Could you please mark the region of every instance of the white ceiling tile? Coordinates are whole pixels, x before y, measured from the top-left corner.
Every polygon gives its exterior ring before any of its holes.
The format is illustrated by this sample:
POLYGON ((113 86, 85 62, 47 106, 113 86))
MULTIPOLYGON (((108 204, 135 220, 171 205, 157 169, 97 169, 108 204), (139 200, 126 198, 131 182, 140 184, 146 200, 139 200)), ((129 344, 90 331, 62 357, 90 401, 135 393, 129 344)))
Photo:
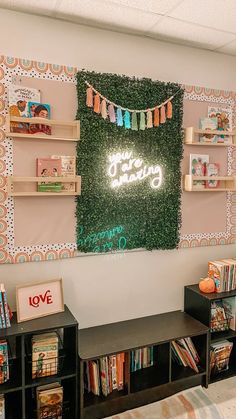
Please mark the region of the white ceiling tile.
POLYGON ((218 31, 213 29, 211 29, 202 27, 192 24, 180 21, 169 17, 165 17, 154 26, 151 31, 151 35, 155 35, 157 38, 186 44, 210 49, 214 49, 234 40, 236 35, 218 31))
POLYGON ((124 29, 128 31, 144 32, 151 28, 158 20, 161 16, 136 9, 128 8, 118 4, 113 3, 112 1, 102 0, 85 0, 81 1, 67 0, 60 0, 58 3, 57 10, 55 14, 55 17, 61 18, 80 23, 98 26, 113 29, 124 29))
POLYGON ((38 1, 32 0, 0 0, 0 7, 4 8, 8 8, 8 9, 31 13, 39 13, 44 14, 50 16, 52 11, 53 11, 58 1, 59 0, 42 0, 38 1))
POLYGON ((135 8, 149 12, 163 15, 170 11, 184 0, 106 0, 112 3, 114 3, 133 8, 135 8))
POLYGON ((169 16, 187 21, 214 28, 219 30, 223 30, 236 33, 236 0, 186 0, 183 2, 171 12, 167 14, 169 16))

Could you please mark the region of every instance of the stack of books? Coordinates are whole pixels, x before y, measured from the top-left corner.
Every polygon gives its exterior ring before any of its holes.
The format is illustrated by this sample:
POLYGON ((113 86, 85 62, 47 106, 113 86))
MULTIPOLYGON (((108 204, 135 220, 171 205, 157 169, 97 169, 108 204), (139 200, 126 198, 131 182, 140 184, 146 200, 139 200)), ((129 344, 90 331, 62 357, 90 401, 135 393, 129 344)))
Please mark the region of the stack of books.
POLYGON ((40 419, 48 418, 49 419, 62 419, 63 413, 63 387, 57 382, 51 384, 37 387, 36 391, 37 403, 37 418, 40 419))
POLYGON ((172 355, 172 359, 178 363, 180 365, 185 367, 189 367, 195 371, 196 373, 200 372, 198 367, 200 362, 200 359, 195 347, 193 343, 191 338, 182 338, 184 339, 179 339, 171 342, 172 355))
POLYGON ((0 394, 0 419, 5 419, 6 415, 5 417, 5 401, 4 394, 0 394))
POLYGON ((120 354, 103 357, 98 360, 88 361, 85 368, 85 387, 87 391, 99 396, 101 395, 106 396, 114 390, 121 391, 124 387, 124 373, 125 353, 118 353, 120 354))
POLYGON ((216 287, 216 292, 220 293, 221 292, 230 291, 235 289, 236 287, 236 260, 234 259, 223 259, 221 260, 213 261, 209 261, 208 264, 208 277, 214 279, 216 287))
MULTIPOLYGON (((59 156, 53 155, 55 156, 41 158, 37 158, 37 176, 42 177, 75 177, 76 171, 76 160, 75 156, 59 156)), ((56 178, 54 182, 38 182, 38 192, 60 192, 64 190, 67 191, 75 191, 75 182, 64 183, 60 182, 56 182, 56 178)))
POLYGON ((222 340, 222 341, 212 344, 211 343, 210 352, 210 370, 211 374, 217 374, 221 372, 225 371, 229 369, 229 361, 231 352, 233 347, 233 343, 227 340, 222 340))
POLYGON ((59 345, 59 340, 58 336, 56 332, 50 332, 52 333, 47 333, 39 335, 34 335, 32 338, 32 378, 43 377, 54 375, 58 373, 58 367, 59 345))
POLYGON ((8 344, 6 340, 0 340, 0 384, 2 384, 9 380, 9 370, 8 351, 8 344))
POLYGON ((153 346, 149 347, 146 347, 131 351, 131 372, 134 372, 143 368, 146 368, 153 365, 154 364, 153 353, 153 346))
POLYGON ((5 289, 4 284, 0 284, 0 329, 7 328, 11 326, 10 320, 9 307, 7 302, 7 298, 5 289))

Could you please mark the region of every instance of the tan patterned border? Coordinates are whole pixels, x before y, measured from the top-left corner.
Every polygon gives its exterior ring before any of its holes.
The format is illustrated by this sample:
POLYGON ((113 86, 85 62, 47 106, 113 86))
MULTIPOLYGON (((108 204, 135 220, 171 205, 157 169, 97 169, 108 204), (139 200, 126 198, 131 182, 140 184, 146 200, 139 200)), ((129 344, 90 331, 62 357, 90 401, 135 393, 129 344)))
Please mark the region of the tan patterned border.
MULTIPOLYGON (((22 71, 24 75, 28 75, 53 79, 64 81, 75 81, 75 75, 77 72, 77 68, 52 64, 43 63, 24 59, 0 56, 0 264, 7 263, 20 263, 30 261, 39 261, 61 259, 79 256, 76 250, 76 244, 54 245, 46 246, 41 246, 19 249, 11 245, 9 239, 10 235, 9 216, 9 209, 13 211, 13 204, 8 201, 13 198, 7 198, 6 189, 6 177, 12 170, 8 155, 9 150, 12 146, 10 141, 5 136, 5 116, 7 111, 6 88, 6 83, 7 73, 17 74, 22 71)), ((179 247, 183 248, 188 247, 204 246, 234 243, 236 242, 236 194, 231 193, 229 197, 229 220, 228 224, 230 228, 225 237, 216 237, 213 232, 211 237, 201 237, 182 238, 179 247)), ((233 125, 236 126, 236 93, 225 91, 193 86, 185 86, 187 94, 204 95, 208 97, 232 99, 233 103, 233 125)), ((236 173, 236 149, 232 149, 232 173, 236 173)))
MULTIPOLYGON (((209 246, 231 244, 236 243, 236 193, 227 193, 226 223, 226 231, 221 233, 214 233, 205 234, 204 232, 181 237, 179 245, 180 248, 189 248, 203 246, 209 246)), ((185 86, 185 94, 187 98, 196 96, 196 100, 209 100, 217 103, 225 101, 225 103, 230 102, 232 109, 233 119, 232 123, 235 130, 236 126, 236 92, 206 88, 197 86, 185 86)), ((229 147, 228 152, 228 173, 236 174, 236 148, 232 147, 229 147)))

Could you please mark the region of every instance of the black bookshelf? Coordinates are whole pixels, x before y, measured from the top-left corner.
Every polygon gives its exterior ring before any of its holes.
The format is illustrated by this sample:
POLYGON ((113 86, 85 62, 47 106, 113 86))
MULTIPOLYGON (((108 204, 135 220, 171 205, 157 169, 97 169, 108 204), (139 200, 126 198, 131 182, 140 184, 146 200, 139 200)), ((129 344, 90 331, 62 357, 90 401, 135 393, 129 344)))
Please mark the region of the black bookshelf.
MULTIPOLYGON (((186 286, 184 293, 184 309, 187 313, 207 326, 210 327, 211 317, 211 305, 213 301, 218 300, 222 300, 226 298, 232 297, 236 297, 236 290, 226 292, 205 294, 200 291, 198 284, 193 284, 195 285, 186 286)), ((209 376, 209 381, 210 383, 222 380, 236 375, 236 366, 235 362, 236 352, 236 332, 230 329, 222 332, 210 332, 209 349, 210 352, 210 344, 221 341, 226 339, 234 343, 229 362, 229 370, 222 372, 212 377, 209 376)), ((209 375, 210 373, 210 367, 209 370, 209 375)))
POLYGON ((6 419, 37 419, 36 402, 36 388, 38 386, 55 382, 59 382, 63 387, 64 404, 63 405, 63 419, 78 419, 78 413, 78 323, 67 307, 65 305, 65 311, 45 317, 21 323, 17 323, 16 318, 16 313, 13 313, 13 317, 10 328, 0 330, 0 339, 7 339, 9 348, 9 373, 10 379, 5 383, 0 385, 0 394, 4 394, 5 398, 6 419), (62 353, 63 362, 56 375, 32 379, 31 375, 32 367, 31 354, 27 351, 31 344, 31 339, 33 335, 50 332, 55 330, 61 337, 62 346, 59 351, 59 357, 58 364, 62 353))
POLYGON ((80 362, 79 366, 80 376, 80 419, 97 419, 106 417, 149 403, 162 399, 184 389, 201 384, 208 387, 208 350, 209 328, 182 311, 176 311, 167 313, 130 320, 79 330, 79 352, 80 362), (98 359, 104 356, 120 353, 125 352, 124 390, 120 391, 115 390, 106 397, 93 395, 84 388, 84 365, 86 361, 98 359), (201 358, 201 368, 198 374, 189 368, 177 366, 171 358, 171 340, 191 337, 201 358), (130 373, 130 351, 147 346, 154 346, 155 353, 153 366, 130 373))

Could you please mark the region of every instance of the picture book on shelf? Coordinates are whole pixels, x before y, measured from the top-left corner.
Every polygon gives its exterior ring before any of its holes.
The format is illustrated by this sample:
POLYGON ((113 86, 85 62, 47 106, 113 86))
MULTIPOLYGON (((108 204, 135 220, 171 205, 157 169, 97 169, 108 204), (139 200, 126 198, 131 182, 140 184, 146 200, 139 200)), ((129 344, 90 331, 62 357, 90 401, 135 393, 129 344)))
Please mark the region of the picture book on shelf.
MULTIPOLYGON (((209 131, 213 130, 217 130, 217 118, 201 118, 200 121, 200 129, 209 131)), ((200 142, 207 142, 212 143, 217 142, 217 135, 208 133, 207 134, 205 133, 206 134, 201 134, 200 138, 200 142)))
POLYGON ((41 386, 36 388, 37 406, 37 415, 38 419, 50 418, 62 419, 63 411, 63 387, 58 383, 52 383, 52 384, 41 386))
POLYGON ((223 303, 224 309, 226 314, 230 320, 229 326, 231 330, 232 330, 236 331, 236 297, 230 297, 228 298, 224 298, 223 303))
MULTIPOLYGON (((37 158, 37 176, 42 177, 57 177, 61 176, 61 159, 59 158, 54 158, 46 157, 44 158, 37 158)), ((56 179, 55 182, 39 182, 38 185, 38 191, 41 192, 59 192, 62 190, 62 186, 61 182, 56 182, 56 179)))
MULTIPOLYGON (((190 154, 190 166, 189 171, 191 175, 196 176, 205 176, 206 172, 206 164, 209 163, 209 155, 194 154, 190 154)), ((205 181, 203 180, 198 181, 194 180, 193 185, 198 188, 204 189, 205 185, 205 181)))
POLYGON ((213 332, 224 331, 229 329, 229 323, 226 314, 224 306, 222 300, 216 300, 211 303, 211 331, 213 332))
MULTIPOLYGON (((8 89, 9 108, 9 112, 10 116, 17 117, 29 117, 28 106, 28 102, 33 101, 40 102, 40 91, 37 89, 23 86, 19 85, 11 84, 8 89)), ((20 122, 11 121, 10 126, 10 131, 17 133, 29 133, 29 124, 20 122)))
POLYGON ((57 374, 58 370, 58 363, 59 345, 58 336, 56 332, 50 332, 52 333, 47 333, 39 335, 34 335, 32 338, 32 378, 35 378, 49 376, 57 374))
POLYGON ((9 380, 9 371, 8 352, 8 345, 7 341, 3 339, 4 340, 0 340, 0 384, 2 384, 9 380))
MULTIPOLYGON (((61 159, 61 176, 66 177, 75 177, 76 175, 76 157, 74 156, 66 156, 52 155, 51 158, 60 159, 61 159)), ((62 190, 75 192, 75 184, 76 183, 73 182, 69 183, 62 183, 62 190)))
MULTIPOLYGON (((32 101, 28 102, 28 109, 29 117, 34 118, 50 119, 51 110, 49 104, 44 104, 36 102, 32 101)), ((31 123, 33 124, 29 124, 29 134, 33 134, 41 132, 48 135, 51 135, 52 131, 51 130, 51 126, 46 124, 40 123, 31 123)))
MULTIPOLYGON (((206 166, 206 176, 219 176, 220 166, 218 163, 207 163, 206 166)), ((207 187, 205 188, 215 188, 219 187, 220 181, 218 180, 206 180, 205 186, 207 187)))
POLYGON ((221 341, 211 344, 210 349, 210 372, 215 375, 224 371, 227 371, 229 368, 229 363, 231 352, 233 347, 233 343, 227 340, 221 340, 221 341))
MULTIPOLYGON (((217 120, 217 130, 222 131, 231 131, 232 129, 232 110, 230 107, 214 106, 209 106, 208 109, 208 117, 211 118, 216 118, 217 120)), ((222 134, 223 135, 217 135, 216 138, 217 136, 216 142, 219 143, 232 143, 232 138, 228 135, 226 136, 222 134)))
POLYGON ((208 264, 208 277, 214 279, 215 283, 215 288, 217 293, 234 290, 236 287, 236 260, 234 259, 221 259, 223 260, 209 261, 208 264))
POLYGON ((4 394, 0 394, 0 419, 4 419, 6 418, 5 413, 5 401, 4 394))

